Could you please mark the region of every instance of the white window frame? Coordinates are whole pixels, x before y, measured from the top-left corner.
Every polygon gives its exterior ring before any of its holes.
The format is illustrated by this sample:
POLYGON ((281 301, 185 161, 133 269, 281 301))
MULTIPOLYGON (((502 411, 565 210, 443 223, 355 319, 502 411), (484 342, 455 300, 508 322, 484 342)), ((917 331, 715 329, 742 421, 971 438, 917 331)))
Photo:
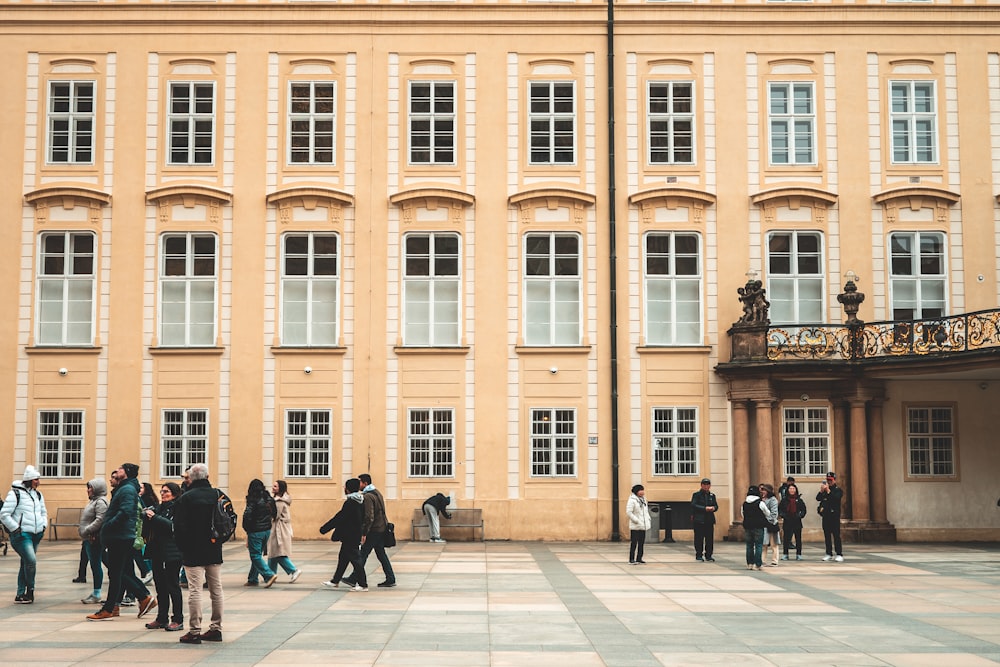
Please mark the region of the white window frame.
POLYGON ((652 475, 657 476, 690 477, 699 475, 700 460, 700 419, 698 407, 693 406, 656 406, 651 409, 651 453, 652 475))
POLYGON ((332 347, 337 345, 339 340, 340 277, 341 263, 340 238, 338 234, 325 232, 288 232, 281 236, 281 345, 292 347, 332 347), (293 321, 291 313, 292 293, 303 286, 305 293, 297 303, 304 308, 303 321, 293 321), (291 239, 306 238, 307 246, 304 253, 290 253, 288 247, 291 239), (317 248, 317 241, 333 238, 335 247, 333 253, 323 252, 327 248, 317 248), (288 273, 292 264, 301 265, 305 273, 288 273), (304 336, 294 336, 291 327, 303 328, 304 336), (327 273, 331 259, 333 263, 333 273, 327 273), (322 298, 332 292, 332 301, 322 298))
POLYGON ((536 80, 528 82, 528 153, 530 165, 570 166, 576 165, 576 135, 577 123, 576 82, 571 80, 536 80))
POLYGON ((953 404, 927 405, 913 405, 905 405, 905 428, 907 448, 906 478, 910 480, 958 480, 958 459, 957 406, 953 404))
POLYGON ((528 346, 545 346, 580 345, 582 338, 583 294, 582 271, 583 260, 582 249, 582 239, 579 234, 566 232, 539 232, 524 234, 523 282, 524 344, 528 346), (561 240, 574 239, 576 248, 575 253, 561 252, 561 240), (547 252, 543 253, 536 250, 534 239, 544 239, 548 242, 547 252), (562 292, 575 291, 571 298, 566 298, 562 292), (566 272, 572 262, 574 272, 566 272), (574 327, 575 331, 570 335, 569 327, 574 327), (547 266, 546 272, 540 272, 547 266))
POLYGON ((694 165, 696 161, 696 117, 695 82, 691 80, 649 80, 646 87, 647 135, 647 164, 654 166, 667 165, 694 165), (654 99, 654 89, 664 89, 665 95, 654 99), (686 134, 688 145, 678 147, 678 139, 684 139, 686 134), (683 86, 687 86, 687 96, 679 95, 683 86), (683 153, 689 154, 687 159, 683 159, 683 153), (686 101, 687 109, 683 108, 686 101), (687 129, 683 129, 686 123, 687 129))
POLYGON ((189 232, 170 232, 160 236, 160 282, 158 294, 159 326, 158 345, 164 347, 211 347, 216 345, 218 310, 218 283, 219 251, 218 236, 213 233, 189 232), (167 270, 174 270, 179 256, 167 254, 168 239, 185 238, 184 274, 167 274, 167 270), (202 273, 208 255, 198 252, 194 247, 196 242, 210 237, 213 241, 212 274, 202 273), (194 321, 197 311, 205 308, 208 303, 211 309, 210 336, 193 336, 193 326, 202 329, 209 323, 201 319, 194 321), (212 297, 210 301, 193 301, 191 296, 206 284, 210 284, 212 297), (178 287, 183 287, 184 293, 182 301, 168 301, 168 293, 178 287), (168 333, 167 327, 175 327, 183 325, 183 341, 168 333), (171 311, 176 310, 175 304, 182 304, 181 318, 171 317, 171 311))
POLYGON ((770 315, 772 322, 782 324, 823 323, 826 310, 826 283, 824 233, 813 230, 773 230, 767 234, 766 240, 767 268, 767 293, 771 304, 770 315), (816 299, 806 299, 803 294, 810 284, 814 285, 819 298, 814 317, 808 317, 806 303, 816 303, 816 299), (788 237, 788 251, 779 253, 772 250, 772 242, 778 237, 788 237), (815 253, 807 251, 801 247, 800 241, 808 237, 816 239, 818 249, 815 253), (779 273, 775 264, 778 259, 787 256, 789 267, 788 273, 779 273), (805 265, 812 258, 816 263, 816 273, 809 273, 804 270, 805 265), (782 302, 787 303, 792 315, 786 319, 781 318, 782 302))
POLYGON ((289 478, 304 479, 331 479, 333 470, 333 410, 325 408, 290 408, 285 410, 284 421, 284 475, 289 478))
POLYGON ((892 164, 939 164, 938 135, 938 106, 936 80, 890 80, 888 86, 890 153, 892 164), (927 94, 919 99, 929 101, 930 109, 917 110, 918 99, 916 93, 918 89, 929 89, 927 94), (926 137, 925 146, 920 146, 921 137, 926 137), (901 99, 896 97, 897 91, 905 93, 901 99))
POLYGON ((461 342, 461 267, 462 254, 461 237, 453 233, 412 232, 403 236, 403 317, 402 334, 404 346, 446 347, 458 346, 461 342), (427 239, 427 252, 414 252, 414 245, 421 239, 427 239), (445 244, 453 241, 455 245, 454 253, 447 252, 445 244))
POLYGON ((530 417, 530 478, 564 478, 577 476, 577 413, 576 408, 531 408, 529 413, 530 417))
POLYGON ((815 166, 817 162, 817 136, 815 83, 811 81, 769 81, 768 85, 767 106, 768 110, 769 164, 775 167, 800 166, 815 166), (784 108, 776 108, 775 92, 781 89, 785 91, 784 108), (799 92, 807 92, 808 109, 799 109, 800 99, 799 92), (783 145, 778 142, 782 136, 785 140, 783 145), (805 146, 800 147, 800 141, 805 142, 805 146))
POLYGON ((414 80, 408 82, 408 165, 456 165, 457 145, 457 82, 453 80, 414 80), (428 87, 427 95, 416 95, 415 87, 428 87), (450 87, 450 96, 446 94, 450 87))
POLYGON ((208 409, 194 408, 162 408, 160 418, 160 477, 164 479, 179 478, 185 470, 195 463, 208 463, 210 426, 208 409), (172 426, 176 432, 169 432, 172 426))
POLYGON ((167 110, 167 164, 171 166, 187 166, 208 167, 214 165, 216 116, 217 105, 216 98, 216 85, 214 81, 197 80, 193 81, 168 81, 167 110), (184 103, 175 95, 186 87, 187 97, 184 103), (207 98, 198 95, 206 89, 210 89, 211 96, 207 98), (209 101, 210 109, 203 109, 206 99, 209 101))
POLYGON ((88 231, 52 231, 39 234, 38 257, 36 271, 36 305, 35 346, 92 346, 94 341, 94 325, 96 306, 97 236, 88 231), (55 241, 62 237, 62 252, 51 252, 46 249, 49 241, 55 241), (77 250, 77 241, 90 238, 91 247, 89 252, 77 250), (59 328, 59 337, 50 336, 50 328, 59 328), (59 292, 58 297, 54 299, 52 292, 59 292), (86 333, 80 334, 85 327, 86 333))
POLYGON ((48 85, 47 126, 47 163, 54 165, 93 165, 96 142, 96 130, 97 82, 93 80, 49 80, 48 85), (56 95, 56 86, 67 86, 66 95, 56 95), (56 139, 65 135, 65 145, 57 147, 56 139), (88 86, 90 87, 89 96, 81 90, 88 86))
POLYGON ((823 476, 831 467, 830 411, 828 406, 820 405, 782 406, 782 447, 784 471, 782 476, 823 476))
POLYGON ((455 433, 456 429, 454 408, 428 407, 426 408, 409 408, 407 412, 407 468, 409 478, 454 478, 456 451, 455 433))
POLYGON ((891 320, 916 320, 943 317, 948 313, 948 256, 947 236, 941 232, 928 232, 901 231, 890 233, 888 237, 888 250, 890 278, 890 304, 891 320), (893 240, 902 237, 910 237, 910 252, 906 254, 894 251, 893 240), (925 252, 922 241, 925 237, 934 237, 939 241, 940 253, 925 252), (924 273, 924 269, 932 258, 939 258, 940 273, 924 273), (909 257, 910 273, 897 272, 902 257, 909 257), (910 310, 914 315, 910 318, 897 316, 897 310, 910 310), (931 312, 930 303, 940 304, 940 312, 931 312), (940 291, 940 299, 931 297, 931 290, 940 291), (900 294, 905 290, 912 293, 912 298, 900 294), (912 308, 900 308, 903 303, 910 304, 912 308))
POLYGON ((327 166, 336 165, 337 139, 337 82, 330 80, 316 80, 312 81, 294 80, 288 82, 287 133, 287 150, 286 161, 289 166, 323 165, 327 166), (308 95, 304 97, 296 97, 296 88, 301 89, 308 88, 308 95), (330 87, 329 97, 325 96, 326 91, 317 89, 330 87), (329 153, 329 159, 322 159, 322 153, 329 153), (304 144, 300 147, 296 145, 300 140, 304 144), (306 159, 295 159, 301 155, 306 159), (324 96, 318 96, 318 92, 324 93, 324 96), (330 111, 324 110, 327 104, 330 111), (327 138, 329 145, 325 145, 327 138))
POLYGON ((645 336, 647 345, 702 345, 704 341, 703 335, 703 303, 701 237, 698 233, 685 231, 650 231, 643 237, 643 251, 645 336), (681 321, 683 311, 690 308, 691 301, 686 292, 693 288, 697 293, 694 320, 681 321), (678 238, 693 238, 696 243, 695 253, 677 251, 678 238), (651 249, 653 241, 661 238, 666 240, 669 247, 663 251, 651 249), (685 327, 696 326, 695 332, 686 332, 685 327))
POLYGON ((37 414, 37 438, 36 443, 37 459, 37 467, 43 478, 82 479, 83 473, 86 426, 84 409, 38 409, 37 414))

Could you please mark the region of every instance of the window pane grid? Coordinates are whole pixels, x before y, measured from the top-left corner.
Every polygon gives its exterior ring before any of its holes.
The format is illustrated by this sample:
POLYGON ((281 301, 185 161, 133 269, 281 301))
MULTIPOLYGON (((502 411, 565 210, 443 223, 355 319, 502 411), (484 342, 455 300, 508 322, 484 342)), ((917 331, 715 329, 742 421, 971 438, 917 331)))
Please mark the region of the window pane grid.
POLYGON ((95 115, 95 91, 96 85, 94 81, 51 81, 49 85, 48 114, 48 159, 49 163, 72 164, 93 164, 93 158, 95 115))
POLYGON ((955 442, 953 409, 949 407, 912 407, 907 409, 908 470, 910 476, 943 477, 954 477, 956 473, 955 464, 955 442))
POLYGON ((84 412, 77 410, 45 410, 38 413, 37 436, 38 467, 41 475, 47 478, 82 478, 83 473, 82 464, 84 428, 84 412))
POLYGON ((815 232, 790 231, 786 232, 773 232, 768 237, 767 255, 768 277, 768 294, 771 304, 770 312, 771 320, 776 323, 818 323, 823 321, 825 278, 822 235, 815 232))
POLYGON ((579 237, 573 234, 551 234, 528 234, 525 238, 524 278, 525 327, 524 337, 526 345, 579 345, 581 337, 581 285, 579 237))
POLYGON ((455 83, 451 81, 415 81, 410 83, 409 130, 409 160, 411 164, 455 164, 455 138, 456 118, 455 83))
POLYGON ((694 164, 694 116, 693 83, 688 81, 658 81, 649 83, 647 89, 647 115, 649 126, 648 158, 649 164, 694 164))
POLYGON ((409 346, 457 346, 460 342, 460 238, 453 234, 409 234, 404 238, 403 283, 404 298, 403 325, 403 344, 409 346))
POLYGON ((310 478, 329 478, 331 474, 332 448, 332 411, 323 409, 309 410, 304 409, 286 410, 285 429, 285 475, 289 477, 310 478))
POLYGON ((698 446, 699 440, 697 407, 659 407, 652 410, 652 450, 653 474, 681 476, 698 474, 698 446))
POLYGON ((409 477, 454 477, 455 438, 454 433, 454 411, 450 409, 409 409, 408 441, 409 477))
POLYGON ((942 317, 947 311, 946 297, 947 293, 945 259, 945 238, 943 234, 931 232, 922 233, 901 232, 890 235, 890 282, 893 320, 906 320, 942 317))
POLYGON ((816 115, 814 101, 814 86, 812 82, 771 82, 769 86, 769 98, 768 107, 769 115, 770 157, 772 165, 812 165, 816 163, 815 146, 815 135, 816 115))
POLYGON ((172 478, 180 477, 185 470, 195 463, 207 463, 208 414, 206 410, 171 409, 162 411, 161 430, 161 477, 172 478))
POLYGON ((282 303, 281 344, 287 346, 335 346, 339 339, 339 236, 331 234, 306 233, 284 235, 282 246, 282 268, 281 297, 282 303))
POLYGON ((215 87, 213 82, 170 82, 169 87, 169 97, 167 118, 169 139, 169 165, 211 165, 214 160, 214 151, 215 87))
POLYGON ((575 164, 575 83, 570 81, 532 81, 529 86, 529 111, 528 118, 530 141, 530 163, 539 165, 550 164, 575 164))
POLYGON ((645 239, 644 251, 646 318, 646 342, 651 345, 694 345, 702 342, 700 237, 694 233, 649 233, 645 239))
POLYGON ((37 344, 41 346, 89 345, 93 343, 94 298, 95 280, 95 236, 90 233, 59 232, 42 234, 40 240, 37 273, 37 344))
POLYGON ((531 409, 531 477, 567 477, 576 475, 575 455, 576 451, 576 411, 572 409, 531 409))
POLYGON ((785 475, 824 475, 830 464, 829 451, 830 444, 828 411, 826 407, 797 408, 783 408, 783 445, 785 464, 785 475))
POLYGON ((892 149, 892 162, 899 164, 924 164, 937 163, 937 138, 936 87, 934 81, 891 81, 890 86, 890 125, 892 149))
POLYGON ((317 164, 330 165, 335 164, 336 120, 336 83, 328 81, 297 81, 289 83, 288 135, 288 160, 290 164, 317 164))
POLYGON ((160 345, 173 347, 194 346, 206 347, 215 345, 217 269, 216 240, 214 234, 165 234, 161 240, 162 244, 160 268, 160 345))

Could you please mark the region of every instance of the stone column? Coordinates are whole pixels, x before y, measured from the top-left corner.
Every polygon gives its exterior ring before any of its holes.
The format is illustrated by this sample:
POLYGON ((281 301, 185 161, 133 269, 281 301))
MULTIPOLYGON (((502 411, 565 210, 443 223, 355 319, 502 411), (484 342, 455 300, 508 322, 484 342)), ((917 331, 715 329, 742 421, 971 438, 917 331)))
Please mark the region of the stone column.
POLYGON ((732 403, 733 415, 733 489, 731 494, 733 501, 732 512, 735 523, 741 521, 742 498, 749 484, 749 425, 747 405, 745 401, 737 400, 732 403))
POLYGON ((833 462, 830 468, 837 473, 840 478, 847 480, 850 476, 850 465, 847 444, 847 422, 845 406, 841 402, 835 401, 833 407, 833 462))
POLYGON ((884 450, 883 421, 882 400, 875 399, 870 402, 871 410, 870 420, 868 424, 868 434, 870 469, 871 503, 872 520, 881 523, 887 523, 887 507, 884 450))
POLYGON ((855 521, 869 521, 871 517, 869 506, 869 473, 866 412, 866 404, 864 400, 852 399, 850 403, 850 438, 851 476, 848 481, 851 495, 852 507, 851 519, 855 521))
POLYGON ((757 457, 754 472, 755 477, 750 482, 751 484, 766 483, 774 483, 774 458, 772 436, 772 417, 771 413, 773 400, 754 400, 756 428, 756 451, 757 457))

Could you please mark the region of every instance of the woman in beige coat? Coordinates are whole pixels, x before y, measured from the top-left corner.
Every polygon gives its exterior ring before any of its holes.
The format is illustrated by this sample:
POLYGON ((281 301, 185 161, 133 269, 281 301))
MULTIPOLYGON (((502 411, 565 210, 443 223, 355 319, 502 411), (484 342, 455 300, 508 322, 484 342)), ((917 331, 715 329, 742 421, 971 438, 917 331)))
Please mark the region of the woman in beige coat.
POLYGON ((283 480, 276 480, 271 487, 277 510, 272 526, 267 545, 270 569, 276 572, 278 564, 290 577, 290 582, 294 583, 301 574, 301 569, 297 568, 290 559, 293 533, 290 515, 291 498, 287 490, 287 483, 283 480))

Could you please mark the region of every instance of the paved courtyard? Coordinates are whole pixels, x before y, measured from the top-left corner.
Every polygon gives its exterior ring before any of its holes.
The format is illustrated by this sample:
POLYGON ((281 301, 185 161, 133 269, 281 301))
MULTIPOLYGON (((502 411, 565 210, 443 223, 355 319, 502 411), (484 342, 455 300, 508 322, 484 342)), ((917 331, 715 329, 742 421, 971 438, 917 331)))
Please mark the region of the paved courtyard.
POLYGON ((45 541, 41 546, 35 605, 14 605, 18 559, 12 549, 0 562, 0 665, 89 665, 124 662, 144 667, 197 665, 506 666, 533 664, 574 666, 717 665, 885 665, 950 667, 1000 664, 1000 544, 946 545, 846 545, 844 563, 823 563, 821 547, 807 544, 804 562, 790 561, 755 573, 745 570, 743 544, 719 543, 715 563, 697 563, 688 544, 652 544, 647 547, 646 565, 627 565, 627 544, 486 542, 402 543, 390 552, 400 585, 393 589, 375 589, 382 573, 371 575, 367 594, 322 588, 335 563, 337 546, 329 542, 296 542, 294 560, 305 573, 294 585, 283 574, 272 589, 243 588, 248 560, 240 543, 226 545, 224 640, 221 644, 180 645, 177 633, 145 630, 133 607, 112 621, 88 622, 84 617, 95 608, 80 603, 90 586, 74 583, 78 543, 45 541))

